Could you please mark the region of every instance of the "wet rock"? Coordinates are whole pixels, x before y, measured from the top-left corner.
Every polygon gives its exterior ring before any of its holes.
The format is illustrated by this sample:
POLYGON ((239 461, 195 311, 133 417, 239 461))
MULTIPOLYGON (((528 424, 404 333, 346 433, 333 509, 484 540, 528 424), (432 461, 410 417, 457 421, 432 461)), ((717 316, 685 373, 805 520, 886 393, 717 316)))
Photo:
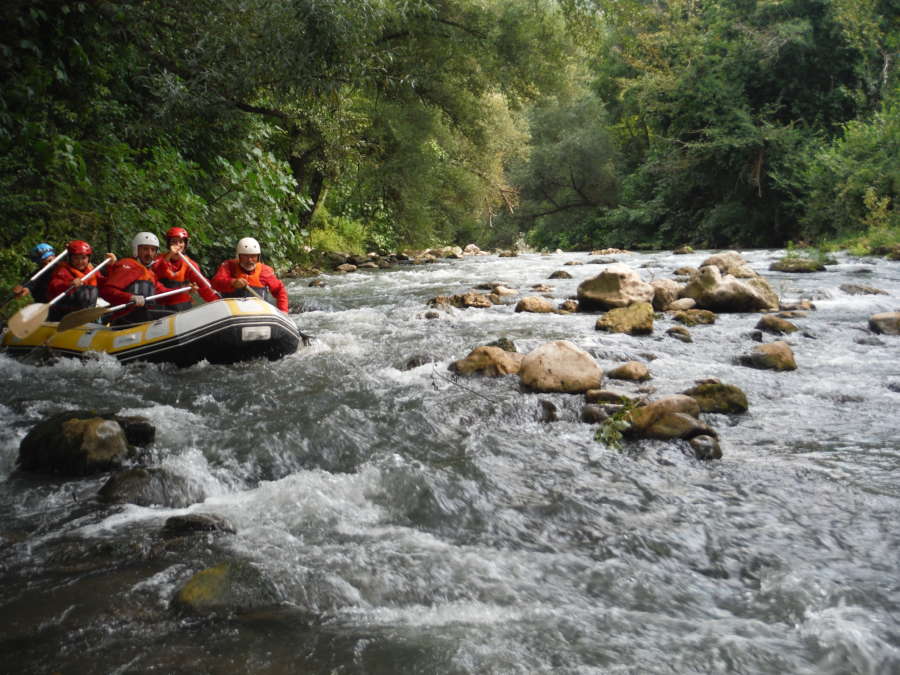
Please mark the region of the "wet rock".
POLYGON ((777 295, 765 280, 756 276, 740 279, 729 274, 723 276, 719 267, 712 265, 703 265, 698 274, 683 289, 681 295, 695 300, 698 308, 719 312, 748 312, 777 309, 779 304, 777 295))
POLYGON ((441 316, 440 315, 437 311, 431 310, 430 310, 426 312, 425 311, 424 318, 430 320, 437 319, 441 316))
POLYGON ((429 306, 438 307, 447 307, 466 308, 470 307, 477 308, 488 308, 492 306, 491 301, 486 295, 472 292, 450 296, 437 296, 429 301, 429 306))
POLYGON ((637 381, 645 381, 650 379, 651 375, 648 367, 644 364, 638 361, 629 361, 611 370, 606 373, 609 378, 614 379, 637 381))
POLYGON ((539 422, 547 423, 559 421, 557 407, 552 401, 545 400, 539 400, 540 410, 538 418, 539 422))
POLYGON ((797 326, 786 319, 780 318, 772 314, 765 314, 759 320, 755 328, 768 333, 778 335, 789 334, 798 330, 797 326))
POLYGON ((621 405, 624 403, 635 403, 632 399, 626 395, 615 391, 599 389, 592 389, 585 392, 585 398, 588 403, 609 403, 621 405))
POLYGON ((502 337, 492 342, 487 344, 486 346, 495 347, 499 347, 499 348, 509 352, 517 352, 518 350, 514 342, 508 338, 502 337))
POLYGON ((690 246, 685 244, 686 245, 679 246, 671 252, 676 255, 680 255, 693 253, 694 249, 690 246))
POLYGON ((769 265, 769 270, 791 273, 808 273, 826 270, 824 263, 817 260, 801 257, 785 257, 769 265))
POLYGON ((683 392, 683 394, 691 397, 697 401, 701 412, 711 413, 737 414, 747 412, 749 405, 745 394, 738 386, 714 382, 703 382, 683 392))
POLYGON ((515 313, 525 312, 530 313, 556 313, 556 306, 548 299, 538 296, 528 296, 519 300, 515 307, 515 313))
POLYGON ((558 309, 559 313, 569 314, 574 313, 579 311, 579 306, 577 300, 568 299, 562 302, 558 309))
POLYGON ((643 303, 651 304, 655 293, 653 286, 641 280, 639 273, 627 265, 616 263, 608 267, 595 277, 582 281, 578 288, 577 293, 580 308, 584 311, 596 311, 627 307, 632 304, 643 303))
POLYGON ((562 270, 557 270, 550 274, 549 279, 571 279, 572 275, 566 271, 562 270))
POLYGON ((698 420, 699 406, 693 398, 682 395, 673 395, 649 403, 645 406, 633 409, 627 416, 630 426, 625 432, 627 436, 660 439, 688 439, 701 435, 717 436, 716 432, 698 420))
POLYGON ((763 335, 762 331, 758 330, 752 330, 749 335, 751 339, 756 342, 763 342, 763 335))
POLYGON ((519 372, 520 379, 523 385, 531 390, 547 392, 580 393, 601 387, 604 372, 589 354, 569 341, 561 340, 546 343, 533 350, 523 358, 519 372))
POLYGON ((892 382, 888 383, 887 388, 891 391, 898 393, 900 393, 900 382, 892 382))
POLYGON ((563 265, 568 266, 576 266, 584 264, 583 262, 579 261, 568 261, 563 265))
POLYGON ((654 316, 653 309, 649 302, 640 302, 628 306, 611 309, 598 319, 595 325, 596 330, 634 335, 646 335, 652 333, 654 316))
POLYGON ((278 593, 270 581, 255 567, 247 563, 235 561, 224 563, 201 571, 193 575, 178 591, 172 601, 172 609, 181 614, 200 616, 237 614, 273 605, 279 601, 278 593))
POLYGON ((519 373, 525 355, 514 352, 510 352, 498 347, 486 346, 480 346, 471 351, 465 358, 453 362, 447 367, 451 372, 465 376, 477 374, 493 377, 519 373))
POLYGON ((666 331, 666 334, 685 343, 692 343, 693 341, 692 337, 687 329, 683 326, 673 326, 666 331))
POLYGON ((581 417, 581 421, 588 424, 601 424, 611 416, 604 406, 595 404, 587 404, 582 408, 581 417))
POLYGON ((870 286, 858 284, 843 284, 838 287, 844 292, 850 295, 890 295, 886 291, 870 286))
POLYGON ((417 354, 408 358, 401 369, 402 370, 411 370, 430 363, 433 363, 440 360, 439 358, 433 355, 425 354, 417 354))
POLYGON ((872 346, 884 346, 885 342, 877 337, 871 336, 865 336, 853 339, 856 344, 872 346))
MULTIPOLYGON (((99 415, 92 411, 73 411, 59 414, 35 425, 23 439, 20 445, 17 463, 20 470, 74 476, 79 476, 103 472, 119 466, 129 453, 129 446, 122 426, 114 414, 99 415)), ((138 422, 137 418, 123 418, 137 440, 144 441, 156 434, 138 422)))
POLYGON ((694 309, 696 305, 696 301, 691 298, 680 298, 668 304, 667 311, 675 312, 680 311, 690 310, 694 309))
POLYGON ((759 276, 752 269, 744 258, 737 251, 731 250, 714 254, 703 261, 700 266, 714 266, 718 268, 722 275, 730 275, 737 278, 753 278, 759 276))
POLYGON ((696 458, 702 460, 708 460, 721 459, 722 453, 718 439, 709 435, 699 435, 689 440, 689 444, 693 451, 696 458))
POLYGON ((653 308, 657 311, 664 311, 670 308, 671 304, 678 301, 683 285, 671 279, 655 279, 650 283, 654 290, 654 294, 652 302, 653 308))
POLYGON ((716 320, 716 314, 712 311, 701 309, 687 309, 689 310, 678 311, 672 316, 673 320, 677 321, 687 326, 706 325, 714 324, 716 320))
POLYGON ((129 503, 141 506, 161 506, 171 508, 182 508, 202 501, 207 497, 202 489, 187 479, 161 468, 148 468, 138 467, 116 473, 102 486, 98 493, 99 500, 106 503, 129 503))
POLYGON ((900 311, 894 311, 875 314, 870 316, 868 322, 869 328, 876 333, 890 335, 900 335, 900 311))
POLYGON ((553 291, 554 287, 543 284, 536 284, 531 287, 532 291, 533 290, 540 293, 549 293, 553 291))
POLYGON ((804 299, 797 302, 791 303, 781 303, 779 306, 779 310, 784 311, 815 311, 816 307, 812 301, 804 299))
POLYGON ((320 279, 315 279, 310 281, 307 285, 309 286, 307 287, 325 287, 326 285, 324 281, 320 279))
POLYGON ((212 514, 187 514, 169 517, 165 522, 164 533, 168 536, 179 536, 202 532, 215 532, 236 533, 236 529, 226 518, 212 514))
POLYGON ((357 271, 357 266, 349 263, 344 263, 339 265, 334 268, 335 271, 341 273, 349 273, 357 271))
POLYGON ((754 368, 781 371, 795 370, 797 366, 793 353, 788 344, 782 341, 777 341, 767 344, 763 344, 753 348, 750 354, 740 357, 739 362, 743 365, 754 368))
POLYGON ((682 266, 673 271, 675 276, 692 278, 698 274, 698 269, 694 267, 686 266, 682 266))

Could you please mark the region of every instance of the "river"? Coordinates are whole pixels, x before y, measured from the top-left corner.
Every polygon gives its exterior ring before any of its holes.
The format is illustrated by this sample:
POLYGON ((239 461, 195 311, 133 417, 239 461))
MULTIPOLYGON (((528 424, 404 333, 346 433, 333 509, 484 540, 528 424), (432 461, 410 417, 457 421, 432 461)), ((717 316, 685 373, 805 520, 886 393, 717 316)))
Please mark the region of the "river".
MULTIPOLYGON (((516 314, 511 304, 425 316, 428 299, 499 280, 524 292, 537 283, 551 284, 556 302, 574 295, 579 282, 600 272, 588 253, 479 257, 346 275, 324 275, 325 288, 289 281, 290 298, 305 309, 292 317, 315 341, 283 361, 186 368, 117 362, 111 358, 36 366, 1 356, 0 429, 0 670, 12 673, 750 673, 900 673, 900 439, 900 338, 869 333, 868 315, 900 309, 900 263, 839 255, 826 272, 799 275, 767 271, 783 251, 745 251, 743 255, 786 301, 810 297, 816 305, 789 339, 799 366, 794 372, 758 371, 735 364, 750 349, 758 314, 721 315, 715 325, 693 327, 690 345, 665 335, 673 320, 659 317, 652 336, 611 335, 594 330, 597 315, 516 314), (744 389, 751 405, 748 414, 703 416, 720 434, 723 459, 701 463, 674 442, 642 441, 613 450, 594 440, 595 428, 579 421, 584 397, 523 393, 516 377, 453 379, 447 364, 502 336, 525 352, 548 340, 569 339, 592 354, 605 371, 630 358, 649 364, 653 397, 680 392, 709 376, 744 389), (144 415, 158 427, 149 461, 183 477, 207 498, 185 509, 102 505, 95 497, 106 476, 64 480, 15 473, 18 444, 33 424, 55 412, 86 408, 144 415), (174 595, 194 573, 226 561, 241 561, 257 571, 274 603, 229 617, 183 617, 169 606, 174 595), (216 514, 231 522, 236 533, 206 533, 174 541, 161 534, 167 517, 188 513, 216 514), (890 295, 849 295, 838 287, 848 283, 874 285, 890 295), (559 421, 541 422, 542 400, 556 404, 559 421), (548 280, 560 268, 573 279, 548 280)), ((710 252, 678 256, 665 252, 613 256, 651 278, 670 277, 676 267, 699 264, 710 252)), ((609 381, 608 387, 633 394, 639 386, 609 381)))

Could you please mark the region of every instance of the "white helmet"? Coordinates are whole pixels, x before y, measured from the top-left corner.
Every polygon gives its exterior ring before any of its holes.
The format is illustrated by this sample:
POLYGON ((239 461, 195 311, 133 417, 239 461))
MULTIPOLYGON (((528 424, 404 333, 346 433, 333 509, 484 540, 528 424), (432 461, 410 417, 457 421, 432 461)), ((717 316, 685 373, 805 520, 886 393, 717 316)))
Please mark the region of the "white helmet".
POLYGON ((250 237, 246 237, 239 240, 236 246, 236 252, 238 255, 243 254, 251 254, 260 255, 261 253, 260 243, 254 238, 250 237))
POLYGON ((138 255, 138 247, 142 245, 147 245, 156 247, 158 249, 160 244, 158 238, 154 234, 147 232, 139 232, 134 237, 132 241, 132 248, 134 257, 138 255))

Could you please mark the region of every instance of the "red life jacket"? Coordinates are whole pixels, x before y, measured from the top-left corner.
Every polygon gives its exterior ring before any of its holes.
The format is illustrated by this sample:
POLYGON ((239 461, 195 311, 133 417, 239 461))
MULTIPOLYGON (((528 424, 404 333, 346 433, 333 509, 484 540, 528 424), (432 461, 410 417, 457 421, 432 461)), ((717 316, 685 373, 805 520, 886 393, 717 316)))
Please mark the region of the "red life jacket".
MULTIPOLYGON (((247 273, 240 265, 237 259, 228 260, 230 274, 233 279, 246 279, 249 287, 256 291, 265 300, 273 304, 271 299, 269 290, 261 278, 263 267, 262 263, 257 263, 254 268, 253 272, 247 273)), ((248 297, 253 296, 251 292, 245 288, 241 288, 222 294, 226 297, 248 297)))
MULTIPOLYGON (((77 310, 95 306, 98 297, 97 274, 84 281, 83 285, 70 291, 50 309, 47 320, 58 321, 67 314, 77 310)), ((72 280, 83 277, 93 270, 93 266, 89 262, 83 272, 70 265, 68 261, 63 261, 55 271, 48 287, 57 295, 70 286, 72 280)))

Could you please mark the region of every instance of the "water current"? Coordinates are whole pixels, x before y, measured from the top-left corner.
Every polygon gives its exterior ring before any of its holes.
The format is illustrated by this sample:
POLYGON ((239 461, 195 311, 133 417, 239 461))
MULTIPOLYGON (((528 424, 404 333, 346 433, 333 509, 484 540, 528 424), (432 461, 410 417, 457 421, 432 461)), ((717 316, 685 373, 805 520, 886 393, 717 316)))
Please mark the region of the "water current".
MULTIPOLYGON (((20 673, 885 673, 900 673, 900 439, 900 338, 872 335, 866 321, 872 313, 900 309, 900 263, 838 255, 826 272, 799 275, 767 270, 784 251, 747 251, 742 254, 785 300, 812 299, 818 309, 795 321, 802 330, 789 337, 798 370, 780 373, 737 366, 736 357, 751 350, 758 314, 721 314, 715 325, 692 327, 693 344, 666 336, 672 318, 659 315, 652 336, 636 337, 595 331, 596 315, 515 314, 514 304, 425 315, 429 298, 499 281, 528 294, 532 284, 551 284, 556 303, 574 294, 579 283, 602 270, 587 253, 479 257, 346 275, 324 275, 323 289, 289 281, 291 299, 305 310, 291 316, 316 341, 283 360, 224 366, 121 365, 110 357, 33 366, 0 354, 0 544, 0 671, 20 673), (653 397, 685 391, 698 379, 714 377, 745 390, 751 407, 746 415, 705 415, 703 420, 718 430, 724 457, 711 463, 695 460, 679 442, 640 441, 613 450, 594 440, 595 428, 580 421, 583 396, 525 393, 516 377, 453 379, 447 364, 503 336, 524 353, 549 340, 568 339, 589 352, 605 370, 632 358, 649 364, 653 397), (95 495, 108 476, 62 480, 16 473, 17 446, 33 424, 56 412, 85 408, 144 415, 158 427, 149 462, 185 478, 206 500, 183 509, 100 504, 95 495), (194 618, 172 610, 172 597, 193 574, 226 561, 238 561, 259 572, 259 594, 270 600, 226 616, 194 618), (161 533, 167 517, 188 513, 216 514, 237 530, 170 540, 161 533), (850 295, 838 287, 849 283, 873 285, 889 295, 850 295), (542 400, 557 406, 558 422, 542 422, 542 400), (559 268, 574 278, 547 280, 559 268)), ((710 252, 618 255, 646 279, 671 277, 676 267, 699 264, 710 252)), ((634 395, 639 386, 615 381, 606 386, 634 395)))

